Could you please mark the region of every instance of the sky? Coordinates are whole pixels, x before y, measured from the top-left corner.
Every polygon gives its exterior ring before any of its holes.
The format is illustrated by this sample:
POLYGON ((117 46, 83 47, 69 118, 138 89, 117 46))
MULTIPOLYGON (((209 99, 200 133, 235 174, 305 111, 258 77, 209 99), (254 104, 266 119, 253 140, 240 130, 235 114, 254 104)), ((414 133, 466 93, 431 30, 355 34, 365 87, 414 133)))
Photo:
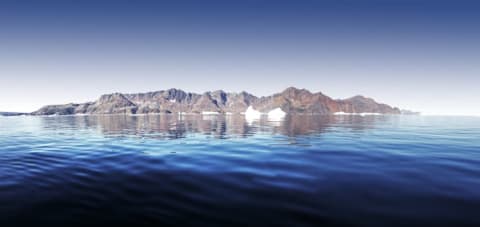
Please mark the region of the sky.
POLYGON ((333 98, 345 98, 360 94, 397 107, 431 114, 480 115, 480 2, 463 0, 290 0, 241 0, 237 1, 189 0, 160 1, 50 0, 1 0, 0 5, 0 111, 30 112, 48 104, 76 103, 95 100, 102 94, 117 92, 143 92, 178 88, 193 92, 202 92, 221 89, 232 92, 247 91, 259 96, 270 95, 292 86, 326 94, 333 98))

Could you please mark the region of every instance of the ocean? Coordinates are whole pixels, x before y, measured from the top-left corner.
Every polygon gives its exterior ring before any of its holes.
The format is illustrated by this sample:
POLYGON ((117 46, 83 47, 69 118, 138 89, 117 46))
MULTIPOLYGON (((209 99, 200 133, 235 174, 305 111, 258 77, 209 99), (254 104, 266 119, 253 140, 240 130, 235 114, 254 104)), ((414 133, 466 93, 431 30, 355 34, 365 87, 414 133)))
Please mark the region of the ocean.
POLYGON ((242 116, 178 115, 148 115, 144 116, 108 116, 0 117, 0 226, 91 226, 114 225, 149 226, 480 226, 480 117, 402 116, 287 116, 284 120, 271 121, 267 119, 247 120, 242 116))

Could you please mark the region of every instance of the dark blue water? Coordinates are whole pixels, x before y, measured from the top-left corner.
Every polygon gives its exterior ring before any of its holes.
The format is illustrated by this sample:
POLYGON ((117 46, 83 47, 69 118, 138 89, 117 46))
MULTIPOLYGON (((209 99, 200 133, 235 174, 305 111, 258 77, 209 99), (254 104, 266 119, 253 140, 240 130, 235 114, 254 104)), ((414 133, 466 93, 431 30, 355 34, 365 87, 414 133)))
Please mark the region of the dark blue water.
POLYGON ((0 226, 40 225, 61 226, 80 226, 116 224, 142 226, 332 226, 480 226, 480 118, 468 117, 372 116, 312 116, 290 117, 280 122, 259 121, 247 122, 242 117, 200 116, 187 116, 180 119, 176 116, 78 116, 74 117, 0 117, 0 226))

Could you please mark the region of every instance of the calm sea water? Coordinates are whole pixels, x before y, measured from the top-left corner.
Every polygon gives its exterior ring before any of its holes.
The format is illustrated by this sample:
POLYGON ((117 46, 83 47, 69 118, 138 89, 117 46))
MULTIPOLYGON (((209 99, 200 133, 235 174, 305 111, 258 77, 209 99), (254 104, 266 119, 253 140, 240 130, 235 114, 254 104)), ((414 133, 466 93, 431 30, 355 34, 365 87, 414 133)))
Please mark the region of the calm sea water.
POLYGON ((312 116, 290 117, 280 122, 258 121, 250 122, 240 117, 204 116, 189 116, 181 118, 173 116, 70 116, 66 117, 0 117, 0 226, 38 225, 53 225, 57 226, 119 224, 163 226, 416 226, 480 226, 480 118, 466 117, 375 116, 312 116))

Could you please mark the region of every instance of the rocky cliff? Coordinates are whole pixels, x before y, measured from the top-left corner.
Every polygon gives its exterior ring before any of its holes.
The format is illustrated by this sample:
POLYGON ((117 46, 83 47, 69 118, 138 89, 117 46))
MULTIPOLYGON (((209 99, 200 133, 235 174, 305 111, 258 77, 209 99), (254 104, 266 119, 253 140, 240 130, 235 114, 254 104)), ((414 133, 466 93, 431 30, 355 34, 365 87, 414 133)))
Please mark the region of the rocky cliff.
POLYGON ((186 92, 179 89, 172 89, 148 93, 126 94, 116 93, 101 96, 97 101, 80 104, 53 105, 44 107, 32 113, 34 115, 54 115, 89 114, 140 114, 163 113, 204 113, 208 112, 223 113, 243 113, 250 106, 261 112, 268 112, 276 108, 280 108, 285 112, 289 114, 330 114, 338 112, 353 113, 364 113, 401 114, 400 110, 384 104, 377 103, 373 99, 360 96, 356 96, 348 99, 338 100, 333 99, 319 92, 313 93, 307 90, 290 87, 280 93, 264 97, 257 97, 246 92, 236 93, 228 93, 221 90, 199 94, 186 92))

